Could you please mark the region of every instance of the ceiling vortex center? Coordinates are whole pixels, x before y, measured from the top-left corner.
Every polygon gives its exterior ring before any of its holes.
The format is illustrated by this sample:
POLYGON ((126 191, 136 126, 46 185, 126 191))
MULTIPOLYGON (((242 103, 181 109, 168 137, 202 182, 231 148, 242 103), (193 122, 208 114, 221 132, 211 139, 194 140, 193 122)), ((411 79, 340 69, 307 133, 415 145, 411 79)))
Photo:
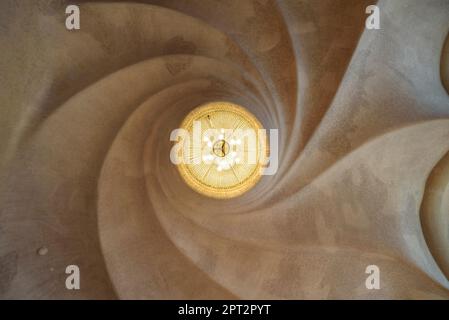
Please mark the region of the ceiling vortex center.
POLYGON ((248 191, 260 180, 263 170, 267 148, 267 140, 265 135, 261 134, 263 127, 256 117, 243 107, 229 102, 210 102, 194 109, 187 115, 180 127, 182 134, 178 140, 178 149, 175 157, 180 175, 189 186, 198 193, 209 197, 225 199, 239 196, 248 191))

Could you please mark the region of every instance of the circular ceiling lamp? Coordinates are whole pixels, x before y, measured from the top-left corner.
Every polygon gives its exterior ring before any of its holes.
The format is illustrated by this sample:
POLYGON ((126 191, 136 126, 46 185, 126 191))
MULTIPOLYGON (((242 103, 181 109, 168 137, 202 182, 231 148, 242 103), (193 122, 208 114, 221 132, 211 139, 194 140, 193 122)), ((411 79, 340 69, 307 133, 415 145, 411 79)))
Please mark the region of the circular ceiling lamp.
POLYGON ((211 102, 196 108, 188 114, 181 124, 181 128, 186 136, 180 141, 181 147, 177 153, 178 161, 177 167, 184 181, 195 191, 206 196, 223 199, 237 197, 250 189, 258 182, 261 177, 267 154, 267 138, 262 126, 255 116, 241 106, 227 102, 211 102))

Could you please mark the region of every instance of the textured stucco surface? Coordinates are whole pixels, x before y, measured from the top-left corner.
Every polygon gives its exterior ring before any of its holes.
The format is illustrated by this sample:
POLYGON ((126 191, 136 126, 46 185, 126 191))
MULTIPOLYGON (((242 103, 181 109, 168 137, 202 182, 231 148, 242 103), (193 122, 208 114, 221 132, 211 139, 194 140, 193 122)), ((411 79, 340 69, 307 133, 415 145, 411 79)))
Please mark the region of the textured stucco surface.
POLYGON ((410 299, 449 298, 449 0, 378 0, 381 13, 381 30, 365 30, 365 7, 373 2, 362 0, 249 0, 215 1, 196 0, 114 1, 80 1, 81 30, 65 30, 65 0, 11 1, 0 1, 0 287, 0 298, 129 299, 251 298, 282 299, 324 299, 379 298, 410 299), (223 201, 203 197, 185 185, 171 161, 169 136, 189 111, 203 103, 222 99, 246 106, 268 128, 280 129, 280 161, 277 175, 264 177, 253 190, 238 198, 223 201), (65 290, 65 266, 76 263, 81 269, 81 290, 65 290), (365 268, 373 263, 381 269, 381 290, 365 289, 365 268))

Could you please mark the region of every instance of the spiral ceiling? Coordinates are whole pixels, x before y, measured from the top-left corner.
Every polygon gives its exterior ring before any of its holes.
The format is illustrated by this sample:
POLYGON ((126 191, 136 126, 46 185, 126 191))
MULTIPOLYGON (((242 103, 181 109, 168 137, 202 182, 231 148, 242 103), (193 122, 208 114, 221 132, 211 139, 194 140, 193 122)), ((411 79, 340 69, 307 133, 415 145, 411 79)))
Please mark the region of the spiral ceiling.
POLYGON ((202 0, 80 1, 81 29, 68 31, 65 26, 67 0, 16 1, 0 1, 0 298, 149 299, 243 299, 449 298, 449 2, 445 0, 378 0, 381 16, 381 30, 365 30, 367 0, 252 0, 206 1, 202 0), (253 188, 239 197, 224 200, 202 196, 187 185, 170 159, 170 134, 194 108, 212 101, 226 101, 246 107, 267 129, 279 129, 279 166, 276 174, 263 176, 253 188), (67 290, 64 285, 67 265, 80 266, 81 290, 67 290), (366 290, 366 269, 370 264, 380 267, 381 290, 366 290))

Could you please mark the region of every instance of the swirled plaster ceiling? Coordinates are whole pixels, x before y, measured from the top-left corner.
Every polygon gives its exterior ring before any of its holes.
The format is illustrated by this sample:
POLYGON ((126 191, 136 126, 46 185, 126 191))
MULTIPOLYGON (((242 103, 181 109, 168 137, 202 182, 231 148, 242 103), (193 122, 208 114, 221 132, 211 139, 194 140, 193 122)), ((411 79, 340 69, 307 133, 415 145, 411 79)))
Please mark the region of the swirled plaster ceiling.
POLYGON ((449 2, 445 0, 380 0, 381 30, 365 30, 365 9, 372 1, 359 0, 213 1, 194 0, 140 1, 80 1, 81 29, 68 31, 64 25, 66 0, 19 1, 0 1, 0 250, 0 298, 80 298, 99 299, 128 298, 321 298, 449 298, 449 221, 448 216, 449 84, 449 2), (239 197, 223 200, 203 196, 190 188, 170 161, 170 134, 195 107, 213 101, 226 101, 244 106, 267 128, 279 129, 279 169, 275 175, 262 177, 253 188, 239 197), (65 290, 65 267, 75 263, 81 269, 82 289, 65 290), (366 290, 366 266, 375 264, 381 271, 381 289, 366 290))

